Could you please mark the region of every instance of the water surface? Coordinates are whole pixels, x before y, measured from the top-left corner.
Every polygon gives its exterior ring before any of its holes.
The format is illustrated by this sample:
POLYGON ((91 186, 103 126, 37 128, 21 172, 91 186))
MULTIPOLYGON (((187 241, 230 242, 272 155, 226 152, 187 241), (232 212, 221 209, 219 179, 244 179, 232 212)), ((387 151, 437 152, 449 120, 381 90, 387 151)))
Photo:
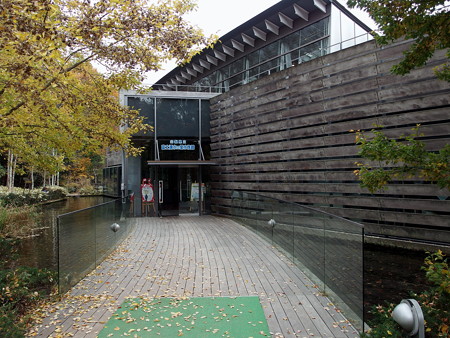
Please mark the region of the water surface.
POLYGON ((69 212, 86 208, 112 200, 112 198, 101 196, 87 196, 85 197, 79 196, 77 197, 69 197, 65 200, 42 205, 42 218, 40 224, 39 229, 35 231, 33 237, 22 240, 19 249, 19 259, 18 264, 27 266, 57 270, 57 253, 58 247, 56 242, 57 234, 57 216, 69 212))

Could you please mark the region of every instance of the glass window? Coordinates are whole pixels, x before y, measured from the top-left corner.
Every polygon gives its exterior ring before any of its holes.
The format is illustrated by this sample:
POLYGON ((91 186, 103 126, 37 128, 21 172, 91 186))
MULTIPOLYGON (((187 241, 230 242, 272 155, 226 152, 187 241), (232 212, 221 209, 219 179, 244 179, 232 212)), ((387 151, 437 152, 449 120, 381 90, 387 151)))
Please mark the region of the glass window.
POLYGON ((300 47, 300 31, 298 31, 285 37, 280 41, 280 50, 281 54, 286 54, 283 56, 281 56, 281 61, 280 63, 281 69, 287 68, 293 64, 294 62, 298 60, 299 56, 299 52, 298 48, 300 47))
MULTIPOLYGON (((145 117, 145 123, 149 125, 154 126, 155 125, 154 120, 154 99, 147 97, 136 97, 127 97, 127 105, 131 108, 140 112, 140 115, 145 117)), ((142 131, 136 134, 138 136, 148 136, 153 135, 153 131, 149 131, 143 132, 142 131)))
POLYGON ((237 60, 231 64, 230 64, 229 68, 230 72, 230 77, 229 84, 231 88, 236 86, 242 84, 244 77, 243 73, 242 72, 244 69, 244 59, 242 58, 238 60, 237 60))
POLYGON ((244 60, 245 59, 241 58, 232 63, 229 67, 230 71, 230 76, 232 76, 243 71, 244 69, 244 60))
POLYGON ((229 84, 230 88, 232 88, 236 86, 241 85, 244 81, 244 74, 243 73, 235 75, 229 79, 229 84))
POLYGON ((259 64, 259 57, 260 51, 258 50, 251 53, 247 56, 248 66, 248 68, 251 68, 259 64))
POLYGON ((308 45, 300 49, 300 57, 302 62, 306 62, 322 55, 322 51, 321 48, 322 44, 321 41, 308 45))
POLYGON ((198 100, 188 99, 170 99, 166 98, 160 99, 156 99, 156 117, 157 121, 156 128, 158 138, 163 137, 175 137, 198 138, 199 134, 199 105, 198 100))
POLYGON ((201 100, 201 137, 204 138, 209 138, 210 136, 210 102, 207 100, 201 100))
MULTIPOLYGON (((279 47, 280 43, 281 42, 277 41, 275 42, 270 44, 264 47, 260 50, 260 61, 263 62, 279 55, 280 52, 279 47)), ((278 71, 278 66, 279 59, 277 58, 275 59, 261 64, 260 69, 260 73, 262 73, 269 74, 278 71)))
POLYGON ((355 34, 356 36, 355 43, 358 44, 368 41, 370 36, 365 30, 358 25, 355 24, 355 34))
POLYGON ((275 42, 270 44, 260 49, 260 62, 262 62, 271 58, 273 58, 279 55, 279 41, 277 41, 275 42))
POLYGON ((202 118, 201 129, 201 142, 203 154, 205 160, 211 160, 210 141, 210 104, 209 100, 202 100, 201 103, 201 114, 202 118))
POLYGON ((244 83, 247 83, 256 80, 258 77, 259 71, 259 67, 257 66, 259 63, 259 50, 258 50, 249 54, 245 59, 245 67, 247 71, 246 72, 244 76, 244 83))
POLYGON ((285 46, 285 48, 287 51, 291 51, 299 47, 300 45, 300 31, 296 31, 296 32, 285 37, 281 39, 281 43, 285 46))
POLYGON ((305 28, 301 30, 301 45, 304 45, 316 40, 324 37, 328 35, 328 18, 327 18, 318 22, 306 27, 305 28))
POLYGON ((355 33, 355 25, 353 21, 348 17, 345 15, 341 14, 341 20, 342 44, 342 48, 347 48, 355 45, 355 39, 354 41, 355 33))

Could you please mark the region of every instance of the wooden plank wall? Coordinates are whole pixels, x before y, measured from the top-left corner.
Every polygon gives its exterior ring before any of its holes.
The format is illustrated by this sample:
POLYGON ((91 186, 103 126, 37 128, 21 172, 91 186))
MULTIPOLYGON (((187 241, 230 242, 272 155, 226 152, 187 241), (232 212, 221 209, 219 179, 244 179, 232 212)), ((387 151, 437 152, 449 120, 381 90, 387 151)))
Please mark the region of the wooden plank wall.
POLYGON ((405 236, 417 239, 450 243, 450 194, 427 182, 412 179, 391 184, 385 191, 373 194, 361 188, 353 172, 357 168, 355 162, 360 161, 355 144, 355 134, 349 130, 371 130, 375 124, 385 126, 388 135, 407 133, 419 122, 428 148, 434 150, 448 143, 450 138, 450 85, 435 79, 432 70, 445 56, 441 52, 426 66, 404 77, 392 75, 389 70, 401 57, 409 42, 401 42, 381 48, 371 41, 276 73, 211 99, 212 159, 219 164, 213 167, 211 175, 213 212, 228 215, 233 189, 250 191, 288 201, 299 202, 365 224, 366 232, 388 236, 405 236))

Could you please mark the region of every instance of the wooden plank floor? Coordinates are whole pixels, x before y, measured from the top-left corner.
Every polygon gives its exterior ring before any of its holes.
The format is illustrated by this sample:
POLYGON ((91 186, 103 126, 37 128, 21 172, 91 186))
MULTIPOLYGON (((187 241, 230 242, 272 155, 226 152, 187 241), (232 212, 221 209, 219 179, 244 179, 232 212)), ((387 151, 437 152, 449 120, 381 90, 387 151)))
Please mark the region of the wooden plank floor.
POLYGON ((156 297, 259 296, 273 337, 358 337, 357 333, 330 301, 319 293, 310 280, 282 254, 275 249, 267 242, 246 228, 229 219, 211 216, 182 216, 176 217, 134 219, 135 225, 130 237, 98 267, 64 296, 60 302, 49 305, 38 313, 40 320, 29 332, 29 336, 56 337, 95 337, 116 309, 128 297, 141 297, 150 299, 156 297))

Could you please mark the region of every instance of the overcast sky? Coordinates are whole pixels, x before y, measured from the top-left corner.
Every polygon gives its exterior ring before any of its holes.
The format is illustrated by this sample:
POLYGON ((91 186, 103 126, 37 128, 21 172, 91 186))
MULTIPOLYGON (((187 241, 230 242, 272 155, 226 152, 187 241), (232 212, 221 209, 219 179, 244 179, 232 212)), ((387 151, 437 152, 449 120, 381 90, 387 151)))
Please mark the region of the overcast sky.
MULTIPOLYGON (((189 21, 203 29, 206 35, 215 34, 221 37, 236 27, 280 1, 281 0, 228 0, 224 1, 214 0, 197 0, 198 7, 196 11, 192 13, 187 17, 189 21)), ((153 84, 176 66, 175 63, 165 65, 163 71, 148 73, 145 82, 147 84, 153 84)), ((363 22, 367 22, 368 16, 356 10, 352 10, 352 13, 359 17, 363 22)), ((340 3, 345 5, 347 0, 341 0, 340 3)), ((369 24, 370 28, 373 26, 369 24)))

